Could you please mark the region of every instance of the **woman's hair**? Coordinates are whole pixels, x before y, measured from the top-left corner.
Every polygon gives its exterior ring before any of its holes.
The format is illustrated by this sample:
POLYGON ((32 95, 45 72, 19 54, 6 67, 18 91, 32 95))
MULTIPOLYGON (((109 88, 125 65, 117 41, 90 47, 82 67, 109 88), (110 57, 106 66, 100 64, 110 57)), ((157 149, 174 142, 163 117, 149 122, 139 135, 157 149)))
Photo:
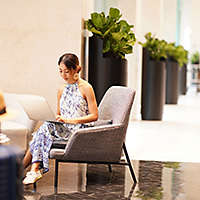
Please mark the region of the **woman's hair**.
POLYGON ((78 58, 75 54, 67 53, 63 55, 59 58, 58 63, 59 66, 62 62, 69 70, 74 69, 74 70, 77 69, 78 65, 79 67, 79 62, 78 58))

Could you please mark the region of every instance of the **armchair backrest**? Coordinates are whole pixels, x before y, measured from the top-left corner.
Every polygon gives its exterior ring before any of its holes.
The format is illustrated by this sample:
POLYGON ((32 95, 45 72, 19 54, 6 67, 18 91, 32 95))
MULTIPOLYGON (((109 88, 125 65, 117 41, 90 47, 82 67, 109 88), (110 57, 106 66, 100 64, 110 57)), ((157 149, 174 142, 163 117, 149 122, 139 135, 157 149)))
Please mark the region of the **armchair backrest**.
POLYGON ((103 98, 100 103, 99 108, 98 106, 99 112, 99 117, 100 121, 102 119, 106 120, 108 119, 112 119, 114 124, 123 124, 126 126, 128 123, 129 118, 131 109, 135 95, 135 91, 132 89, 127 87, 121 86, 111 86, 106 92, 103 98))

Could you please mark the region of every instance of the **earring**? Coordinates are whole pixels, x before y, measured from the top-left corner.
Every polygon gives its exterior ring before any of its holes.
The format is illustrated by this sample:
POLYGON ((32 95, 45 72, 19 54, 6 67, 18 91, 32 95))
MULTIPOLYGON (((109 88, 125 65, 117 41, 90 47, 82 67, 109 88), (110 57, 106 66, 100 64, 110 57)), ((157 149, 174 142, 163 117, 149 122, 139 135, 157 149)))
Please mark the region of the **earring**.
POLYGON ((73 78, 76 82, 79 78, 79 75, 80 74, 76 73, 73 75, 73 78))

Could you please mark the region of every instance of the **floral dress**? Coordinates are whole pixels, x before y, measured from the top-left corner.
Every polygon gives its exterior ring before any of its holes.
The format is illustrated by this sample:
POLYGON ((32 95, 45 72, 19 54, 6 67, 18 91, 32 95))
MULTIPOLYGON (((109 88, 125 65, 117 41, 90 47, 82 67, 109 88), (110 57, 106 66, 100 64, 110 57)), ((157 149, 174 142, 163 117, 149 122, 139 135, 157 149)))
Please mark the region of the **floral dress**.
MULTIPOLYGON (((44 122, 42 126, 33 134, 33 138, 29 145, 30 145, 30 151, 32 155, 32 163, 38 162, 42 162, 41 163, 44 169, 44 172, 48 171, 49 167, 49 152, 53 142, 55 140, 65 139, 67 141, 73 132, 79 129, 84 127, 84 124, 61 124, 50 122, 44 122)), ((67 84, 64 89, 60 100, 60 112, 61 116, 68 119, 73 118, 78 118, 86 115, 89 114, 88 105, 86 101, 83 97, 78 87, 78 83, 73 83, 75 84, 67 84)))

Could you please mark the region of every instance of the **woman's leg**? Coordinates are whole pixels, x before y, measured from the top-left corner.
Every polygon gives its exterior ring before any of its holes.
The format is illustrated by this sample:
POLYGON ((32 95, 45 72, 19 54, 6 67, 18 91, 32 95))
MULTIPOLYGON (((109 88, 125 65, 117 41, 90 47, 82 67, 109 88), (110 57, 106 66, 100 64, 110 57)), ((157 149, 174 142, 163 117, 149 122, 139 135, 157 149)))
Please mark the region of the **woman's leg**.
MULTIPOLYGON (((30 150, 31 149, 28 149, 24 157, 23 162, 24 170, 26 168, 31 164, 32 160, 32 156, 30 150)), ((33 163, 31 167, 31 171, 38 171, 39 169, 40 162, 36 162, 34 163, 33 163)))
POLYGON ((28 149, 24 157, 23 162, 24 169, 28 167, 31 163, 32 159, 32 156, 30 152, 30 149, 28 149))
POLYGON ((31 171, 37 172, 38 171, 39 171, 40 162, 37 162, 33 163, 31 167, 31 171))
MULTIPOLYGON (((28 184, 33 183, 42 177, 41 172, 40 174, 39 168, 40 162, 36 162, 32 164, 31 168, 31 172, 34 172, 35 174, 29 172, 29 176, 28 180, 26 175, 26 177, 23 181, 24 184, 28 184)), ((30 151, 30 149, 28 149, 23 160, 23 165, 25 169, 27 167, 31 164, 32 160, 32 155, 30 151)))
POLYGON ((31 169, 29 172, 28 171, 26 177, 23 182, 24 184, 28 184, 33 183, 43 176, 42 175, 39 169, 41 162, 42 162, 44 169, 47 169, 48 171, 49 157, 48 158, 51 145, 53 140, 51 134, 54 130, 55 132, 55 128, 54 124, 49 123, 45 122, 34 135, 33 138, 29 144, 30 148, 27 152, 24 158, 23 165, 24 163, 24 167, 27 167, 32 162, 31 169))

